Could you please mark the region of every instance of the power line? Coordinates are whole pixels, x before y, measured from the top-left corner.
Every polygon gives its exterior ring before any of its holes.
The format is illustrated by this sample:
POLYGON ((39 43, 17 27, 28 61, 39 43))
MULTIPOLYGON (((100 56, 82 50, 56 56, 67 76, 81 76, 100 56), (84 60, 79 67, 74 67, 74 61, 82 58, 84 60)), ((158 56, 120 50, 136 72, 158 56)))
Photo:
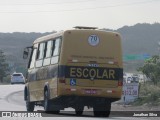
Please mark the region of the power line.
POLYGON ((50 11, 52 10, 48 11, 33 11, 19 12, 0 12, 1 13, 45 13, 60 12, 64 12, 79 11, 88 10, 97 9, 110 8, 114 7, 129 6, 143 4, 154 2, 159 2, 159 0, 148 0, 150 1, 146 0, 148 1, 135 2, 123 4, 111 5, 106 6, 94 7, 86 8, 72 9, 60 10, 56 10, 50 11))

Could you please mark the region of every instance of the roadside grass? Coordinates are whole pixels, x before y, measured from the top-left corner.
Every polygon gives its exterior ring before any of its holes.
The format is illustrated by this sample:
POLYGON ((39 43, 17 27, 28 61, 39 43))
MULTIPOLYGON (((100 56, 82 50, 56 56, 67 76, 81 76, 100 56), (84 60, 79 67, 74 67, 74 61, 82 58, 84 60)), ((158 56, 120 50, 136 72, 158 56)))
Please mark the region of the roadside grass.
POLYGON ((139 98, 131 104, 134 105, 148 105, 155 106, 160 105, 160 84, 159 84, 156 86, 152 84, 154 83, 148 82, 144 84, 142 84, 140 85, 139 96, 139 98))

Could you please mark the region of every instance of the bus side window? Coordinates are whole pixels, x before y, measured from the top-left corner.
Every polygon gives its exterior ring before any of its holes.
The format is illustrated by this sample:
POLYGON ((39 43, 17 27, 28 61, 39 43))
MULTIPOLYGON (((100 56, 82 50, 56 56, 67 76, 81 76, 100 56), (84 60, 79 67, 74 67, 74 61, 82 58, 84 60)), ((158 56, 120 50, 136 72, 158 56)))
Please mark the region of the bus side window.
POLYGON ((37 56, 36 60, 37 58, 36 63, 36 67, 41 67, 43 62, 44 54, 45 43, 40 43, 38 49, 37 56))
POLYGON ((35 44, 33 48, 33 53, 32 54, 30 63, 29 68, 34 68, 35 66, 35 62, 36 58, 37 48, 38 44, 35 44), (35 47, 35 48, 34 49, 34 47, 35 47))
POLYGON ((50 56, 51 58, 52 47, 53 41, 49 41, 45 43, 45 52, 44 57, 43 66, 49 65, 50 63, 50 58, 51 60, 50 56))
POLYGON ((60 43, 61 39, 59 38, 57 38, 57 39, 53 41, 53 46, 52 53, 51 64, 55 64, 58 63, 59 57, 59 51, 60 43))

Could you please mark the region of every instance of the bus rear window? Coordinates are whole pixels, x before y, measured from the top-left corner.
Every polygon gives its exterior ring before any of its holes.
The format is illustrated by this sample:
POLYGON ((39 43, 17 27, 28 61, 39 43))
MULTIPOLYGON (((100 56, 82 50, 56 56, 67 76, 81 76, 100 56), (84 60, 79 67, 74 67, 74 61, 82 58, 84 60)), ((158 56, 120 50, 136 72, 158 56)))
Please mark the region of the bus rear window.
POLYGON ((20 74, 13 74, 13 76, 23 76, 20 74))

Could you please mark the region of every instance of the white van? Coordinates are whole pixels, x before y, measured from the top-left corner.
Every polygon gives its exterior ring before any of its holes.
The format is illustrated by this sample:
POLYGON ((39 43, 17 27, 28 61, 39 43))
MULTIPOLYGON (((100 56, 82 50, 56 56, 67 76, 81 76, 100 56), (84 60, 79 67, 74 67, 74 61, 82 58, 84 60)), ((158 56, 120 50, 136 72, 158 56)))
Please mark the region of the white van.
POLYGON ((25 84, 25 79, 22 73, 13 73, 11 76, 11 84, 25 84))

